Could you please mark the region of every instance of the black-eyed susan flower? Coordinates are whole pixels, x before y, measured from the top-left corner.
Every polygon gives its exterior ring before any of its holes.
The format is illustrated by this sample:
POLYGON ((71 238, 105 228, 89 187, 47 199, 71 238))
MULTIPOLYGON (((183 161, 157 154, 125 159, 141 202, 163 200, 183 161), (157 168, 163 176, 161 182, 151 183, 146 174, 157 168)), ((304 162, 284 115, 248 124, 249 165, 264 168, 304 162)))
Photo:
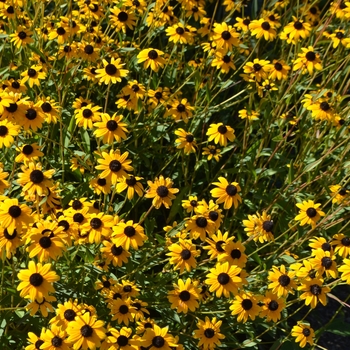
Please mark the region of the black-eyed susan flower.
POLYGON ((242 292, 239 294, 235 295, 235 299, 230 306, 231 313, 233 316, 237 315, 237 321, 245 323, 249 319, 254 320, 258 315, 260 311, 260 307, 258 303, 261 299, 250 292, 242 292))
POLYGON ((59 107, 58 103, 55 100, 49 97, 44 97, 39 100, 40 107, 44 113, 45 115, 45 121, 50 124, 51 123, 56 124, 59 118, 60 105, 59 107))
POLYGON ((90 186, 94 191, 96 194, 100 195, 101 193, 105 194, 109 194, 111 191, 111 182, 104 178, 97 177, 97 178, 92 179, 90 182, 90 186))
POLYGON ((177 129, 174 133, 179 137, 175 140, 178 149, 184 149, 184 154, 189 154, 193 152, 196 152, 196 142, 192 133, 186 132, 184 129, 180 128, 181 129, 177 129))
POLYGON ((40 80, 42 80, 46 78, 46 74, 42 69, 43 67, 39 65, 32 65, 29 69, 21 73, 22 78, 21 83, 23 84, 27 82, 31 88, 35 85, 39 86, 40 84, 40 80))
POLYGON ((68 336, 67 341, 72 345, 74 349, 83 349, 81 350, 94 349, 100 346, 102 341, 106 335, 106 331, 104 327, 104 322, 97 319, 96 315, 92 315, 88 312, 85 313, 76 317, 73 321, 68 323, 67 332, 68 336))
POLYGON ((198 198, 197 196, 190 196, 189 195, 188 200, 182 200, 182 207, 187 210, 186 211, 187 213, 196 212, 196 209, 198 206, 199 205, 198 198))
POLYGON ((169 38, 169 42, 171 42, 183 44, 187 44, 192 38, 192 34, 188 31, 186 29, 185 25, 184 25, 180 22, 171 26, 166 29, 166 34, 169 38))
POLYGON ((36 300, 41 302, 45 296, 46 299, 49 295, 49 293, 55 293, 55 290, 51 283, 58 281, 61 278, 53 271, 51 271, 51 264, 46 264, 42 265, 41 263, 36 264, 34 261, 29 261, 28 269, 21 270, 18 274, 18 279, 21 281, 17 287, 17 291, 21 291, 20 296, 23 297, 29 296, 31 300, 36 300))
POLYGON ((55 311, 54 308, 51 303, 57 300, 54 296, 47 296, 49 297, 42 299, 44 300, 40 302, 36 300, 35 300, 31 302, 26 306, 26 309, 32 317, 33 316, 39 311, 43 317, 48 317, 49 312, 52 313, 55 311))
POLYGON ((16 250, 19 246, 23 245, 24 243, 22 239, 22 235, 16 229, 10 234, 6 228, 5 229, 1 227, 0 228, 0 253, 8 259, 9 259, 15 254, 16 250))
POLYGON ((199 238, 204 242, 206 239, 206 235, 207 233, 210 237, 214 232, 215 230, 215 226, 213 221, 208 218, 208 216, 204 215, 194 215, 187 221, 186 226, 186 230, 188 230, 192 239, 196 239, 199 238))
POLYGON ((99 244, 103 237, 108 238, 112 231, 112 227, 114 223, 113 217, 110 215, 106 215, 103 213, 92 213, 86 223, 81 226, 80 229, 84 235, 88 233, 88 239, 89 243, 94 243, 99 244))
POLYGON ((233 62, 234 60, 234 56, 233 54, 229 54, 226 50, 220 49, 222 50, 218 50, 215 52, 215 56, 212 62, 211 61, 211 66, 216 67, 216 69, 220 69, 222 74, 223 73, 227 73, 231 70, 230 69, 234 70, 237 68, 236 67, 233 62))
POLYGON ((214 124, 210 124, 210 126, 206 134, 207 136, 208 134, 208 142, 212 141, 216 144, 220 143, 221 146, 227 146, 227 140, 233 142, 235 138, 234 132, 233 128, 220 122, 221 123, 214 124))
POLYGON ((139 197, 143 197, 144 189, 142 183, 139 181, 143 179, 144 178, 140 177, 131 175, 127 178, 123 177, 121 181, 117 183, 116 188, 117 193, 121 193, 125 190, 127 190, 127 196, 128 200, 132 200, 136 192, 139 197))
POLYGON ((117 320, 118 324, 122 323, 128 326, 129 322, 133 321, 135 309, 131 304, 131 299, 129 298, 124 299, 120 298, 113 300, 109 303, 110 313, 112 316, 112 321, 117 320))
POLYGON ((221 345, 221 340, 226 337, 220 333, 220 328, 222 324, 222 320, 218 320, 215 316, 211 321, 206 315, 205 321, 199 320, 197 324, 198 329, 194 331, 193 337, 199 340, 198 347, 204 350, 210 350, 215 349, 216 346, 221 345))
POLYGON ((309 260, 313 268, 314 270, 315 268, 316 273, 315 277, 318 278, 322 278, 323 274, 326 273, 326 277, 328 277, 337 278, 338 274, 336 261, 335 260, 335 256, 332 252, 328 251, 324 251, 323 249, 318 249, 314 251, 314 258, 310 258, 309 260))
POLYGON ((150 66, 152 70, 156 72, 160 69, 158 68, 163 68, 166 61, 165 60, 162 56, 164 55, 164 52, 157 49, 153 49, 152 48, 148 49, 143 50, 137 55, 138 63, 140 63, 144 62, 144 68, 146 69, 150 66))
POLYGON ((92 104, 88 104, 90 105, 85 106, 75 112, 76 123, 79 127, 83 127, 85 129, 92 129, 94 123, 98 121, 100 121, 101 117, 100 106, 93 106, 92 104))
POLYGON ((266 41, 272 41, 276 38, 277 34, 276 33, 275 26, 268 21, 263 18, 260 19, 251 21, 249 25, 249 29, 250 29, 252 35, 259 39, 263 36, 266 41))
POLYGON ((211 292, 215 292, 217 297, 219 298, 223 295, 227 298, 229 298, 231 292, 234 296, 238 292, 238 288, 242 286, 242 279, 239 275, 242 269, 234 265, 230 265, 228 261, 222 264, 218 262, 215 267, 210 269, 210 273, 206 277, 205 283, 210 286, 209 291, 211 292))
POLYGON ((249 111, 248 112, 246 108, 243 109, 238 111, 238 116, 242 119, 248 119, 250 121, 258 120, 260 114, 257 112, 253 110, 249 111))
POLYGON ((268 321, 272 321, 271 320, 276 323, 281 317, 281 311, 285 308, 286 304, 284 299, 279 297, 278 295, 271 292, 272 291, 267 291, 265 295, 262 299, 263 304, 261 308, 260 318, 261 317, 266 317, 267 322, 268 321))
POLYGON ((350 254, 350 238, 341 233, 340 233, 333 236, 333 240, 331 244, 334 246, 334 252, 340 256, 344 258, 347 258, 350 254))
POLYGON ((273 232, 274 224, 272 220, 270 214, 269 216, 264 210, 261 216, 258 212, 256 215, 248 215, 248 220, 243 220, 243 224, 245 227, 244 231, 246 231, 248 237, 253 237, 254 241, 262 243, 273 240, 273 232))
POLYGON ((169 350, 173 347, 177 348, 177 344, 174 338, 171 334, 168 333, 169 326, 162 328, 157 325, 158 324, 153 324, 153 328, 147 328, 141 339, 140 344, 143 347, 150 347, 149 350, 169 350))
POLYGON ((11 34, 10 33, 11 41, 11 43, 12 41, 18 50, 21 47, 31 43, 34 41, 32 37, 33 33, 33 32, 28 30, 28 29, 23 26, 19 25, 21 26, 18 26, 15 33, 11 34))
POLYGON ((227 50, 232 51, 233 46, 238 46, 239 44, 239 35, 233 27, 224 22, 220 23, 214 23, 213 29, 213 33, 211 39, 215 42, 217 50, 222 48, 227 50))
POLYGON ((272 289, 272 292, 276 294, 280 297, 286 297, 289 293, 294 294, 293 290, 297 287, 296 283, 294 279, 296 273, 292 271, 287 271, 283 264, 279 267, 273 266, 272 269, 269 273, 268 279, 271 283, 270 282, 267 289, 272 289))
POLYGON ((121 63, 121 59, 120 58, 114 59, 116 58, 112 57, 110 63, 107 60, 103 59, 103 64, 104 68, 96 69, 96 78, 99 79, 99 83, 103 85, 103 83, 107 85, 111 83, 114 84, 121 81, 123 77, 126 77, 129 71, 121 68, 125 65, 125 63, 121 63))
POLYGON ((282 60, 273 60, 273 65, 270 70, 268 78, 272 80, 276 80, 274 79, 281 80, 286 80, 290 69, 292 69, 282 60))
POLYGON ((346 197, 350 197, 349 196, 350 191, 343 187, 339 185, 333 185, 328 188, 330 189, 332 196, 332 203, 334 204, 339 203, 339 204, 343 202, 346 198, 346 197))
POLYGON ((57 39, 58 44, 62 45, 63 44, 67 41, 71 34, 70 33, 69 28, 66 26, 61 25, 61 23, 58 23, 57 28, 55 27, 50 28, 48 36, 48 39, 51 40, 57 39))
POLYGON ((152 205, 158 210, 163 204, 168 210, 172 204, 171 200, 176 199, 175 194, 179 192, 179 189, 172 187, 173 183, 170 178, 163 179, 165 178, 160 174, 159 178, 155 178, 154 182, 150 181, 147 181, 149 188, 144 196, 147 198, 153 198, 152 205))
POLYGON ((221 151, 220 149, 213 145, 208 145, 208 147, 204 147, 203 150, 202 155, 204 155, 208 156, 207 158, 209 161, 213 159, 218 162, 222 156, 220 153, 221 151))
POLYGON ((268 73, 272 70, 273 66, 268 60, 261 60, 257 58, 250 62, 246 63, 243 68, 245 74, 246 73, 250 79, 253 79, 259 82, 268 78, 268 73))
POLYGON ((75 320, 75 317, 81 315, 82 306, 80 304, 79 305, 77 300, 68 299, 70 300, 66 301, 62 304, 63 303, 58 303, 57 305, 56 312, 56 316, 54 317, 50 320, 50 324, 55 324, 60 327, 64 329, 68 327, 69 323, 75 320))
POLYGON ((222 245, 222 247, 224 251, 219 254, 218 257, 218 261, 223 262, 228 261, 230 265, 235 265, 241 268, 245 267, 245 265, 247 261, 247 257, 245 253, 244 254, 245 248, 243 245, 240 241, 234 242, 230 240, 222 245))
POLYGON ((301 19, 297 19, 294 15, 293 18, 293 22, 288 23, 283 29, 283 32, 287 38, 287 42, 290 43, 296 44, 299 40, 300 38, 304 39, 310 35, 311 27, 310 23, 305 22, 301 19))
POLYGON ((317 237, 310 239, 310 241, 309 246, 314 249, 312 249, 312 255, 315 255, 316 251, 319 249, 333 253, 333 248, 331 244, 325 238, 321 237, 317 237))
POLYGON ((176 100, 176 99, 172 101, 170 107, 163 116, 166 117, 169 115, 173 117, 175 121, 178 121, 183 120, 186 124, 188 121, 188 119, 192 117, 193 113, 194 107, 192 107, 186 98, 184 98, 180 100, 176 100))
POLYGON ((7 178, 9 174, 8 172, 4 172, 0 164, 0 194, 4 193, 4 190, 10 186, 9 182, 5 179, 7 178))
POLYGON ((192 242, 191 240, 187 240, 180 238, 178 242, 172 244, 168 247, 169 253, 165 254, 170 256, 169 263, 175 265, 174 270, 180 269, 181 274, 185 269, 189 272, 196 267, 196 262, 195 258, 200 254, 200 251, 196 250, 196 246, 192 242))
POLYGON ((223 235, 220 229, 216 233, 211 235, 210 238, 207 238, 206 241, 209 245, 203 247, 203 249, 208 250, 208 254, 210 255, 210 260, 217 258, 219 255, 225 252, 224 246, 234 239, 235 237, 233 236, 229 237, 229 232, 225 232, 223 235))
POLYGON ((327 304, 326 294, 332 290, 328 287, 323 285, 323 279, 317 278, 313 278, 308 280, 303 280, 303 284, 297 288, 303 292, 299 297, 301 300, 305 300, 305 304, 310 306, 312 309, 315 308, 319 300, 324 306, 327 304))
POLYGON ((14 141, 14 137, 18 135, 20 127, 20 126, 13 123, 6 119, 1 121, 0 122, 0 147, 1 149, 4 145, 7 149, 8 148, 12 145, 14 141))
POLYGON ((121 154, 119 149, 115 150, 116 151, 110 150, 109 154, 106 152, 102 152, 102 158, 98 160, 99 165, 95 166, 97 170, 104 170, 99 176, 100 178, 104 178, 108 181, 115 185, 118 181, 124 177, 128 179, 127 171, 132 171, 134 168, 130 165, 132 161, 127 158, 130 152, 125 152, 121 154))
POLYGON ((28 332, 28 337, 27 341, 31 344, 26 347, 25 350, 36 350, 40 349, 40 347, 44 342, 41 338, 41 337, 45 331, 44 327, 41 331, 41 334, 39 338, 35 333, 31 332, 28 332))
POLYGON ((295 220, 300 221, 300 226, 305 226, 303 225, 308 224, 312 226, 312 228, 315 228, 317 222, 321 217, 326 215, 326 214, 318 208, 322 205, 319 203, 315 203, 311 200, 306 200, 308 201, 304 201, 301 203, 297 203, 296 206, 300 209, 299 213, 295 218, 295 220))
MULTIPOLYGON (((251 22, 249 17, 242 18, 238 17, 236 17, 236 22, 234 25, 238 30, 243 32, 244 33, 249 31, 249 26, 250 22, 251 22)), ((226 0, 226 2, 234 3, 231 0, 226 0)))
POLYGON ((341 278, 344 282, 345 280, 347 284, 350 284, 350 259, 343 259, 343 263, 338 269, 338 271, 342 273, 341 278))
POLYGON ((214 185, 218 187, 213 189, 210 192, 213 197, 218 198, 215 203, 219 204, 224 203, 224 209, 230 209, 233 204, 236 209, 242 200, 239 194, 241 189, 238 183, 236 182, 229 183, 224 177, 218 177, 219 182, 213 182, 213 186, 214 185))
POLYGON ((143 334, 146 330, 148 328, 153 328, 156 323, 153 319, 149 318, 146 318, 137 322, 136 334, 143 334))
POLYGON ((107 335, 100 347, 101 350, 119 350, 117 349, 126 350, 137 350, 139 347, 133 344, 132 334, 132 330, 131 328, 123 327, 119 330, 116 329, 112 327, 109 327, 108 330, 107 335))
POLYGON ((43 154, 40 150, 40 146, 36 143, 31 143, 33 144, 25 144, 17 148, 17 151, 21 152, 16 156, 15 161, 15 162, 20 163, 22 162, 26 163, 35 160, 39 159, 38 158, 43 156, 43 154))
POLYGON ((169 89, 167 87, 161 88, 163 87, 159 87, 155 90, 149 89, 147 92, 148 99, 148 103, 152 104, 155 107, 159 105, 159 104, 163 104, 169 99, 170 93, 169 89))
POLYGON ((119 246, 123 247, 127 252, 129 250, 130 246, 136 250, 143 245, 147 237, 144 233, 144 228, 137 223, 135 223, 131 220, 124 222, 120 222, 115 226, 113 226, 113 231, 111 240, 117 247, 119 246))
POLYGON ((177 284, 173 284, 175 289, 168 293, 168 299, 171 304, 171 309, 176 309, 178 313, 182 312, 186 314, 189 310, 193 312, 199 307, 198 301, 200 290, 195 284, 194 285, 189 277, 185 282, 183 280, 179 279, 177 284))
POLYGON ((43 333, 41 337, 44 342, 40 347, 40 349, 47 350, 68 350, 71 348, 70 345, 67 340, 67 335, 66 330, 62 329, 62 328, 55 325, 53 325, 43 333))
POLYGON ((295 71, 301 69, 303 74, 307 73, 308 71, 311 76, 313 74, 314 70, 320 70, 322 69, 322 65, 319 54, 314 52, 316 51, 314 49, 311 45, 307 48, 301 48, 302 52, 298 54, 298 58, 294 60, 293 67, 293 71, 295 71))
POLYGON ((52 170, 54 169, 43 171, 42 166, 40 163, 35 164, 34 162, 29 162, 28 165, 24 165, 21 167, 22 173, 19 173, 18 176, 17 183, 23 187, 22 191, 31 195, 35 195, 36 194, 40 196, 47 195, 48 193, 48 188, 52 187, 53 183, 51 179, 56 170, 52 170))
POLYGON ((209 205, 204 199, 200 201, 196 212, 198 215, 200 214, 206 217, 214 223, 215 227, 215 231, 219 229, 222 222, 223 217, 221 208, 220 210, 218 204, 217 204, 212 200, 209 201, 209 205))
POLYGON ((12 234, 16 228, 19 232, 24 224, 27 226, 34 220, 31 216, 31 209, 25 204, 19 204, 18 199, 11 199, 9 198, 4 200, 4 201, 0 203, 0 222, 3 228, 6 228, 9 234, 12 234))
POLYGON ((314 330, 309 326, 305 324, 303 324, 299 322, 297 325, 293 326, 291 333, 292 336, 295 337, 295 342, 298 343, 301 348, 305 347, 307 343, 312 346, 314 344, 313 339, 315 336, 314 330))
POLYGON ((109 18, 110 18, 111 25, 117 29, 117 31, 122 30, 124 33, 128 27, 131 30, 135 27, 137 18, 133 10, 129 9, 127 9, 124 7, 120 8, 116 6, 110 9, 110 14, 109 18))
POLYGON ((45 115, 40 108, 38 103, 28 102, 30 103, 27 103, 24 109, 24 114, 21 115, 18 119, 18 124, 23 127, 24 131, 31 130, 36 131, 41 128, 45 120, 45 115))

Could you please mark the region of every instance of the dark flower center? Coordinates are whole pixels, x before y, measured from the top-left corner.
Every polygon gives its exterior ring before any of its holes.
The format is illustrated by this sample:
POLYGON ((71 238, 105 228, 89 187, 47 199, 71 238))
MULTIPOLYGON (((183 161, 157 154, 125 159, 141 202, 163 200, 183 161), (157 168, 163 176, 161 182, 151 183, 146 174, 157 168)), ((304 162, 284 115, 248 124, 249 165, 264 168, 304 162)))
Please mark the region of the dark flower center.
POLYGON ((108 75, 112 76, 116 74, 117 73, 117 69, 115 65, 113 64, 109 64, 105 67, 105 71, 108 75))
POLYGON ((215 222, 219 217, 219 213, 215 211, 210 211, 208 217, 209 215, 209 219, 215 222))
POLYGON ((231 60, 230 56, 226 55, 223 57, 223 59, 224 63, 228 64, 231 60))
POLYGON ((242 254, 239 249, 233 249, 230 254, 230 256, 234 259, 241 259, 239 258, 243 255, 242 254))
POLYGON ((328 111, 330 109, 330 105, 326 102, 322 102, 320 105, 321 110, 326 111, 328 111))
POLYGON ((230 196, 235 196, 237 193, 237 187, 231 184, 227 186, 226 189, 226 193, 230 196))
POLYGON ((68 222, 65 220, 61 220, 60 222, 59 220, 58 226, 64 227, 64 231, 67 231, 68 230, 70 226, 68 222))
POLYGON ((129 236, 129 238, 134 236, 136 233, 136 231, 134 227, 132 226, 126 226, 124 229, 124 233, 128 238, 129 236))
POLYGON ((253 306, 253 304, 251 300, 249 299, 244 299, 241 304, 244 310, 246 310, 246 311, 251 309, 253 306))
POLYGON ((37 113, 36 110, 35 110, 31 108, 29 108, 26 113, 25 115, 27 119, 32 120, 33 120, 37 117, 37 113))
POLYGON ((263 225, 263 229, 267 232, 272 232, 273 226, 274 226, 273 221, 264 221, 262 227, 263 225))
POLYGON ((225 251, 222 246, 223 243, 224 245, 225 241, 217 241, 215 246, 217 251, 221 253, 225 251))
POLYGON ((342 32, 338 32, 337 31, 336 36, 338 39, 343 39, 344 35, 342 32))
POLYGON ((43 283, 44 279, 40 273, 34 273, 30 276, 29 280, 30 284, 35 287, 38 287, 43 283))
POLYGON ((206 227, 208 223, 206 218, 204 217, 200 217, 196 219, 196 225, 201 228, 205 228, 206 227))
POLYGON ((176 27, 176 32, 178 35, 182 35, 186 32, 185 31, 182 27, 178 27, 177 29, 176 27))
POLYGON ((65 45, 63 49, 64 52, 66 53, 70 53, 72 50, 71 46, 67 45, 65 45))
POLYGON ((18 107, 19 106, 15 103, 10 103, 10 106, 8 107, 6 107, 6 109, 9 113, 13 113, 17 111, 18 107))
POLYGON ((92 327, 88 325, 85 325, 81 327, 80 332, 82 336, 86 338, 87 337, 91 337, 93 333, 93 329, 92 327))
POLYGON ((311 294, 315 295, 316 296, 320 295, 322 293, 322 289, 319 285, 315 284, 310 286, 310 290, 311 294))
POLYGON ((21 88, 20 87, 20 85, 17 81, 13 81, 11 84, 12 88, 17 89, 21 88))
POLYGON ((14 7, 13 6, 9 6, 6 11, 8 12, 6 13, 13 14, 14 12, 14 7))
POLYGON ((224 125, 220 125, 218 128, 218 132, 223 135, 226 134, 227 130, 227 127, 224 125))
POLYGON ((31 68, 29 68, 27 72, 28 76, 31 77, 35 77, 37 73, 37 71, 35 69, 31 68))
POLYGON ((14 240, 12 239, 16 238, 17 234, 17 230, 15 228, 11 236, 10 234, 9 234, 7 229, 4 229, 4 233, 3 233, 5 238, 8 240, 14 240))
POLYGON ((254 71, 257 72, 261 70, 262 68, 263 67, 259 64, 257 63, 256 62, 253 66, 254 71))
POLYGON ((117 172, 121 170, 122 168, 122 164, 117 160, 112 160, 109 165, 109 169, 113 172, 117 172))
POLYGON ((277 71, 281 71, 283 68, 282 64, 278 62, 277 61, 274 65, 274 67, 277 71))
POLYGON ((230 280, 230 276, 226 273, 220 273, 217 278, 218 282, 222 285, 224 285, 228 284, 230 280))
POLYGON ((289 276, 284 274, 285 275, 281 275, 278 280, 279 284, 283 287, 285 287, 289 285, 291 281, 289 276))
POLYGON ((27 34, 23 31, 22 31, 18 33, 18 37, 22 40, 24 40, 27 36, 27 34))
POLYGON ((162 93, 158 91, 159 92, 156 92, 154 96, 159 100, 162 98, 162 93))
POLYGON ((141 5, 139 1, 137 0, 133 0, 132 4, 136 7, 139 7, 141 5))
POLYGON ((129 311, 129 309, 127 305, 121 305, 119 308, 119 312, 124 315, 128 313, 129 311))
POLYGON ((52 338, 51 342, 52 346, 56 347, 60 347, 62 345, 63 341, 60 337, 56 336, 53 338, 52 338))
POLYGON ((331 247, 330 243, 326 243, 328 242, 324 243, 323 243, 321 247, 324 251, 331 251, 331 247))
POLYGON ((303 24, 301 22, 297 21, 294 23, 294 28, 298 30, 301 30, 303 28, 303 24))
POLYGON ((72 309, 68 309, 64 311, 64 317, 68 322, 73 321, 76 315, 76 312, 72 309))
POLYGON ((93 218, 90 222, 90 226, 94 229, 99 229, 102 225, 102 221, 98 218, 93 218))
POLYGON ((90 109, 86 108, 85 108, 82 113, 83 117, 87 119, 91 117, 92 117, 93 113, 90 109))
POLYGON ((145 330, 147 328, 153 328, 153 326, 150 322, 146 322, 144 325, 145 330))
POLYGON ((107 182, 108 181, 104 178, 100 178, 97 180, 97 184, 100 186, 105 186, 107 182))
POLYGON ((46 102, 44 102, 41 106, 41 107, 43 111, 43 112, 48 113, 52 110, 52 107, 50 103, 46 102))
POLYGON ((155 336, 152 340, 152 345, 157 348, 162 348, 164 346, 165 342, 164 338, 161 336, 155 336))
POLYGON ((126 179, 126 184, 131 187, 135 186, 137 182, 136 178, 134 176, 130 176, 130 178, 128 179, 126 179))
POLYGON ((42 237, 41 237, 39 241, 39 244, 42 248, 46 249, 50 247, 52 242, 51 243, 51 238, 46 236, 42 237))
POLYGON ((315 15, 317 12, 317 8, 315 7, 311 7, 309 11, 310 11, 311 14, 315 15))
POLYGON ((342 190, 338 190, 340 191, 338 192, 341 196, 345 196, 347 192, 348 191, 344 188, 340 189, 342 190))
POLYGON ((275 311, 277 310, 279 306, 277 301, 273 300, 268 303, 268 307, 270 311, 275 311))
POLYGON ((111 247, 111 252, 114 256, 118 256, 122 254, 123 250, 124 249, 120 246, 117 247, 115 244, 111 247))
POLYGON ((321 265, 326 269, 330 269, 332 266, 332 259, 329 257, 323 257, 321 260, 321 265))
POLYGON ((316 54, 314 52, 310 51, 308 52, 307 52, 305 56, 307 60, 311 62, 315 60, 316 58, 316 54))
POLYGON ((306 328, 304 328, 302 332, 305 337, 306 337, 310 336, 311 332, 310 333, 310 329, 306 328))
POLYGON ((38 184, 42 182, 44 179, 44 175, 42 171, 40 170, 33 170, 30 174, 30 179, 34 184, 38 184))
POLYGON ((317 212, 315 208, 308 208, 306 211, 307 216, 311 218, 315 217, 317 214, 317 212))
POLYGON ((158 196, 162 198, 167 197, 167 196, 169 192, 168 188, 165 186, 162 185, 158 187, 157 188, 156 192, 158 196))
POLYGON ((189 134, 187 135, 186 136, 186 140, 188 143, 192 143, 194 139, 193 135, 189 134))
POLYGON ((44 341, 39 339, 39 340, 35 342, 34 347, 35 345, 35 349, 40 349, 40 347, 43 343, 44 345, 44 341))
POLYGON ((63 27, 59 27, 56 32, 57 32, 57 34, 62 36, 63 35, 67 32, 66 31, 63 27))
POLYGON ((191 295, 187 290, 183 290, 179 295, 179 297, 182 301, 186 302, 186 301, 190 300, 191 295))
POLYGON ((17 218, 21 215, 22 211, 20 207, 16 205, 12 205, 9 209, 8 212, 11 217, 16 219, 17 218))
POLYGON ((181 102, 177 107, 178 112, 182 113, 185 112, 186 108, 185 109, 185 104, 184 106, 181 102))
POLYGON ((128 338, 126 336, 122 335, 120 335, 117 340, 117 344, 122 347, 122 346, 126 346, 128 343, 128 338))
POLYGON ((215 333, 216 332, 212 329, 210 328, 206 328, 208 329, 205 329, 204 334, 206 338, 210 338, 209 339, 214 337, 215 333))
POLYGON ((180 254, 182 259, 185 260, 187 260, 191 258, 191 254, 190 250, 186 249, 182 250, 180 254))
POLYGON ((86 45, 84 49, 84 52, 89 55, 93 53, 94 51, 94 49, 92 45, 86 45))
POLYGON ((8 129, 5 125, 1 125, 0 128, 0 136, 3 137, 7 135, 8 133, 8 129))
POLYGON ((79 210, 83 208, 83 206, 82 202, 78 200, 74 200, 72 204, 72 208, 75 210, 79 210))
POLYGON ((341 244, 345 246, 350 246, 350 239, 349 237, 345 237, 341 239, 341 244))
POLYGON ((269 23, 269 22, 266 21, 261 24, 262 29, 268 31, 271 27, 269 23))
POLYGON ((231 35, 229 31, 223 31, 221 35, 222 39, 227 40, 229 40, 231 37, 231 35))
POLYGON ((117 15, 119 21, 122 22, 126 22, 128 19, 128 14, 126 12, 122 11, 120 13, 119 11, 118 17, 117 15))
POLYGON ((122 297, 120 293, 114 293, 113 298, 114 300, 118 299, 122 299, 120 298, 122 297))
POLYGON ((151 50, 148 52, 148 56, 149 58, 154 60, 158 58, 158 54, 156 50, 151 50))
POLYGON ((248 19, 244 19, 243 22, 244 25, 247 26, 250 24, 250 20, 248 19))
POLYGON ((75 222, 82 223, 84 220, 84 216, 80 213, 76 213, 75 215, 74 213, 73 220, 75 222))

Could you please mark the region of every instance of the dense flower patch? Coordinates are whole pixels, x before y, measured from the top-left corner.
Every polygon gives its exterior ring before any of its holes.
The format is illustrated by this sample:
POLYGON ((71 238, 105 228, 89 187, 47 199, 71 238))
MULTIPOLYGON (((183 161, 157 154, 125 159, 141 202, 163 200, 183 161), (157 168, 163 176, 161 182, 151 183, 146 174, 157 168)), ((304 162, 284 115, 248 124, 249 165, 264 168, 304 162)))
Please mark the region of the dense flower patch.
POLYGON ((339 301, 332 323, 348 300, 340 300, 331 293, 339 285, 350 284, 350 234, 349 223, 350 195, 349 125, 350 71, 350 1, 261 1, 205 0, 39 1, 12 0, 0 2, 0 193, 0 229, 1 275, 0 298, 0 344, 3 349, 49 350, 88 349, 147 349, 154 350, 227 348, 283 349, 315 347, 322 333, 332 325, 315 326, 309 317, 319 304, 326 305, 330 297, 339 301))

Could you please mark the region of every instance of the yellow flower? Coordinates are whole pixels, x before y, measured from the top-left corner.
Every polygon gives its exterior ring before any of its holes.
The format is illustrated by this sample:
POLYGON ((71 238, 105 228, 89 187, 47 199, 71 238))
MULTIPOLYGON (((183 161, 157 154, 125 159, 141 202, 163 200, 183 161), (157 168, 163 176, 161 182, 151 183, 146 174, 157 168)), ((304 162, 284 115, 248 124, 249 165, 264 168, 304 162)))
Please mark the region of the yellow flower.
POLYGON ((300 226, 304 226, 305 224, 309 224, 314 228, 316 227, 316 223, 321 217, 326 215, 324 212, 319 209, 317 209, 321 206, 320 202, 315 204, 312 200, 307 200, 309 201, 304 201, 301 203, 297 203, 296 206, 300 209, 299 213, 295 218, 295 220, 300 221, 300 226))
POLYGON ((213 189, 210 192, 214 198, 218 198, 216 201, 217 204, 224 203, 224 209, 230 209, 233 204, 236 209, 242 201, 241 196, 237 193, 242 190, 237 182, 230 183, 223 177, 218 177, 219 182, 213 182, 213 186, 214 185, 218 187, 213 189))
POLYGON ((298 323, 298 325, 293 326, 292 331, 291 333, 293 337, 296 337, 295 342, 297 343, 301 343, 298 345, 302 348, 304 348, 308 342, 312 347, 313 343, 313 338, 315 337, 314 330, 310 327, 301 323, 298 323))

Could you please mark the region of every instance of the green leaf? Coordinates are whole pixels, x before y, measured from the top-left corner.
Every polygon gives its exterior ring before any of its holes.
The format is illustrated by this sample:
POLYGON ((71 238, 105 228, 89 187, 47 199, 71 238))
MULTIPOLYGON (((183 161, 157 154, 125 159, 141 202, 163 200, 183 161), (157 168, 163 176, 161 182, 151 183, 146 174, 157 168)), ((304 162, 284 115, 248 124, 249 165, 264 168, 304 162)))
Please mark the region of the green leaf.
POLYGON ((303 172, 308 172, 315 168, 316 167, 321 163, 323 159, 321 159, 323 158, 319 159, 305 166, 305 169, 304 167, 303 172))
POLYGON ((287 255, 283 255, 281 258, 288 264, 291 264, 296 262, 296 260, 291 256, 287 255))
POLYGON ((334 334, 339 335, 343 337, 348 336, 350 336, 350 329, 348 323, 347 324, 344 320, 344 316, 340 318, 336 318, 328 327, 326 327, 325 331, 330 332, 334 334))

